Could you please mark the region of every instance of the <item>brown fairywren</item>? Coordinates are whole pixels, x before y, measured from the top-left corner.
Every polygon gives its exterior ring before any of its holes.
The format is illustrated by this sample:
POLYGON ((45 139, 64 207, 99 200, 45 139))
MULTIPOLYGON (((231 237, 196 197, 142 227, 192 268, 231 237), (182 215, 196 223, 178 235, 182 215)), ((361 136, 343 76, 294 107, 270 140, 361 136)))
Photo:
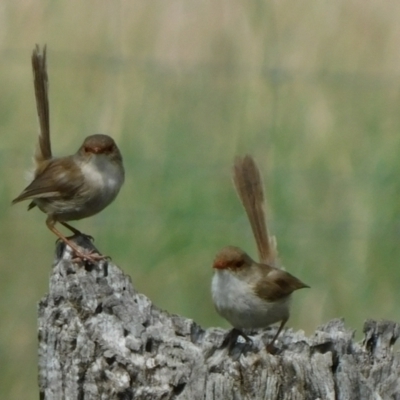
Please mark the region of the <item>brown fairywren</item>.
MULTIPOLYGON (((281 322, 281 326, 268 346, 272 346, 289 317, 290 300, 292 292, 298 289, 309 287, 294 276, 280 269, 264 264, 255 262, 249 255, 238 247, 228 246, 218 252, 213 264, 215 271, 212 281, 212 298, 217 311, 224 318, 238 331, 245 329, 264 328, 274 323, 281 322)), ((241 333, 246 339, 248 338, 241 333)))
POLYGON ((240 333, 248 342, 249 338, 240 330, 245 329, 264 328, 274 323, 281 322, 279 329, 269 344, 267 349, 271 351, 275 341, 288 319, 290 302, 292 292, 299 289, 309 287, 291 274, 275 266, 277 262, 277 255, 275 237, 270 237, 267 227, 263 207, 264 197, 259 169, 251 156, 246 156, 242 159, 238 158, 235 161, 233 178, 236 190, 248 216, 256 241, 261 263, 256 262, 245 252, 238 247, 230 246, 225 247, 219 251, 213 263, 214 273, 212 281, 212 298, 217 311, 224 318, 234 326, 234 342, 240 333))
POLYGON ((21 194, 12 201, 13 204, 24 200, 31 200, 28 210, 36 206, 48 216, 46 222, 49 229, 65 243, 72 248, 78 258, 94 262, 105 258, 104 256, 94 253, 85 254, 70 240, 54 227, 57 221, 76 234, 81 233, 66 222, 92 216, 101 211, 115 199, 124 181, 124 170, 121 153, 113 139, 107 135, 97 134, 86 137, 82 145, 74 155, 57 158, 52 157, 50 138, 48 91, 46 60, 46 47, 41 54, 37 45, 32 56, 36 102, 40 125, 39 144, 35 154, 36 167, 33 181, 25 188, 21 194))

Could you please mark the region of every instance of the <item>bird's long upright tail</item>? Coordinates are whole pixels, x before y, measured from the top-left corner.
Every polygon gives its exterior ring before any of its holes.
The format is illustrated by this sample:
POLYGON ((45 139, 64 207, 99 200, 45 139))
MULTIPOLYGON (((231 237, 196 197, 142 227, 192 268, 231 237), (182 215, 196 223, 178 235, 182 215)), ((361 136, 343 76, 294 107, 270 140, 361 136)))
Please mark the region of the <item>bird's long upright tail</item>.
POLYGON ((40 127, 38 144, 35 153, 34 158, 36 163, 39 165, 41 161, 49 159, 52 157, 50 137, 49 103, 48 94, 48 80, 46 54, 46 47, 45 45, 41 51, 37 44, 32 54, 32 64, 34 79, 34 87, 37 111, 39 122, 39 127, 40 127))
POLYGON ((264 205, 264 195, 260 172, 255 160, 249 155, 242 157, 237 157, 234 162, 233 173, 233 179, 236 190, 248 217, 257 245, 260 261, 273 266, 277 263, 277 254, 275 238, 270 236, 268 230, 265 216, 264 205))

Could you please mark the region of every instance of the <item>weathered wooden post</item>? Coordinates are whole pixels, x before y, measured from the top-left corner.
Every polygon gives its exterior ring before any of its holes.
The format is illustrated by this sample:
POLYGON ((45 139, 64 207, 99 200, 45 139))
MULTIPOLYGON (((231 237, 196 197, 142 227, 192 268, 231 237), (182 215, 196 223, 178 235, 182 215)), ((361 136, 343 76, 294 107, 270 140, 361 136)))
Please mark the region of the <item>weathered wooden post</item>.
MULTIPOLYGON (((400 399, 400 354, 393 351, 393 346, 399 335, 399 324, 387 321, 367 321, 364 326, 365 339, 361 344, 354 342, 353 333, 345 328, 342 320, 334 320, 321 327, 310 337, 305 337, 302 333, 285 330, 277 342, 278 354, 272 355, 265 352, 265 344, 272 336, 276 328, 253 335, 253 348, 243 348, 244 344, 238 343, 231 352, 219 348, 227 332, 213 328, 205 330, 191 320, 169 314, 152 305, 149 299, 135 290, 130 278, 111 262, 102 262, 90 267, 79 266, 71 262, 71 254, 60 244, 57 249, 58 256, 51 276, 49 294, 42 299, 39 305, 39 378, 40 398, 48 400, 61 399, 119 399, 163 400, 172 399, 198 400, 285 399, 400 399)), ((79 236, 77 243, 86 247, 93 246, 88 239, 79 236)))

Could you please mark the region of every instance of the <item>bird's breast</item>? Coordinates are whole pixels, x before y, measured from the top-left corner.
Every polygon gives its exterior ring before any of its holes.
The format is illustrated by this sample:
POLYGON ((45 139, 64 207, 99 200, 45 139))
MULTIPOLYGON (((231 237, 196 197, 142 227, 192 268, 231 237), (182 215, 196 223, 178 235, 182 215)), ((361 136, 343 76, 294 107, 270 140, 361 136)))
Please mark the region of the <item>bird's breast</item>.
POLYGON ((289 317, 289 310, 290 296, 286 297, 279 301, 275 302, 267 302, 256 295, 250 285, 227 270, 219 270, 214 273, 212 284, 212 293, 213 301, 218 312, 222 316, 236 328, 240 329, 251 328, 259 328, 266 327, 283 319, 289 317))
POLYGON ((94 187, 111 190, 118 190, 122 184, 122 180, 120 168, 116 165, 105 160, 104 161, 100 160, 99 162, 90 162, 82 165, 81 168, 82 173, 88 183, 94 187))
POLYGON ((124 179, 123 172, 120 167, 116 164, 100 158, 92 161, 81 166, 81 170, 86 183, 90 188, 93 196, 100 200, 100 202, 105 204, 105 206, 114 200, 122 185, 124 179))

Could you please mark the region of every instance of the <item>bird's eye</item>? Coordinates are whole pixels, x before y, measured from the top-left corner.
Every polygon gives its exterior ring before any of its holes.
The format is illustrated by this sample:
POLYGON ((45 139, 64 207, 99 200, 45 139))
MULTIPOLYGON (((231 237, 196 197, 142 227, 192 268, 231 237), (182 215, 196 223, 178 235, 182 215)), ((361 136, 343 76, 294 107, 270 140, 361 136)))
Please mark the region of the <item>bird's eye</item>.
POLYGON ((243 260, 239 260, 237 261, 236 261, 234 265, 235 265, 236 268, 239 268, 243 266, 244 262, 243 260))

